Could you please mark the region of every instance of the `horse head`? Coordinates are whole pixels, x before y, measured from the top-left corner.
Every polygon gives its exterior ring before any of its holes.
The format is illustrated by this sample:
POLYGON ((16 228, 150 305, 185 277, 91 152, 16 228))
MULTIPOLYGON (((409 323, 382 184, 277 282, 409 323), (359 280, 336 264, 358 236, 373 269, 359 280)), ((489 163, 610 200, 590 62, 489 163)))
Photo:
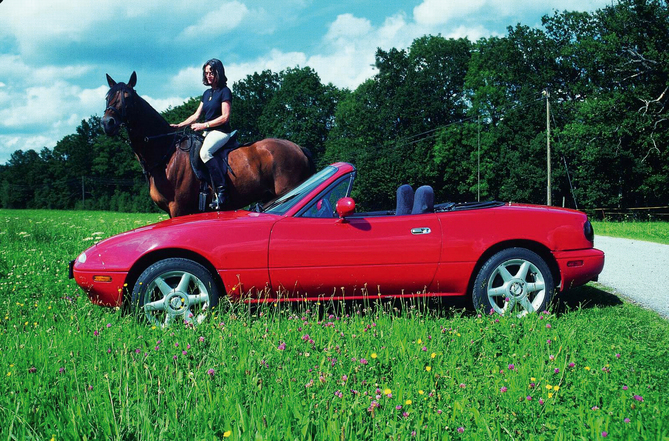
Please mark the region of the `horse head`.
POLYGON ((128 116, 133 107, 134 101, 136 94, 134 88, 136 84, 137 78, 136 72, 133 72, 127 84, 125 83, 117 83, 107 74, 106 76, 110 89, 106 97, 106 108, 101 122, 106 134, 111 136, 116 135, 122 125, 128 124, 128 116))

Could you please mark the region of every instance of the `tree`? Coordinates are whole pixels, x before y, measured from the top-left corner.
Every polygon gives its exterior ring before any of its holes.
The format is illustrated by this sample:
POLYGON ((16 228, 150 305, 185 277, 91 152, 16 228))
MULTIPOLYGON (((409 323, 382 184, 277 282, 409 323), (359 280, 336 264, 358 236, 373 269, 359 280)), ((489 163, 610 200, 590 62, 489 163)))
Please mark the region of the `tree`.
POLYGON ((233 84, 233 110, 231 116, 231 124, 233 128, 238 131, 238 135, 241 142, 253 142, 261 139, 262 133, 259 124, 264 109, 270 102, 280 87, 280 79, 279 74, 274 73, 269 70, 265 70, 259 74, 255 73, 238 82, 233 84))
POLYGON ((334 123, 334 113, 340 94, 337 88, 331 84, 323 85, 315 71, 310 68, 293 68, 280 73, 281 84, 280 89, 276 91, 269 102, 263 109, 258 122, 260 131, 263 137, 274 137, 288 139, 302 146, 310 149, 316 160, 323 155, 328 134, 334 123))

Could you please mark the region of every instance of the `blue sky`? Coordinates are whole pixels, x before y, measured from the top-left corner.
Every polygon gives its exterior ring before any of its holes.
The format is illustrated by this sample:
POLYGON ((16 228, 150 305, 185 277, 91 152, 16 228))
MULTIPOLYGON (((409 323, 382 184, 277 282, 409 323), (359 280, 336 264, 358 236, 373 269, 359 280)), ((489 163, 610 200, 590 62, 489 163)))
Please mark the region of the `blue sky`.
POLYGON ((223 61, 230 84, 264 68, 277 72, 289 67, 310 66, 318 72, 323 82, 352 89, 374 74, 373 64, 376 49, 405 48, 416 38, 428 34, 457 38, 466 37, 473 41, 482 37, 506 35, 506 27, 519 23, 539 27, 542 16, 558 10, 595 11, 615 0, 408 0, 339 0, 335 2, 310 0, 201 0, 194 2, 167 0, 117 0, 101 2, 90 0, 0 0, 0 164, 5 163, 15 150, 54 148, 57 141, 74 131, 84 118, 103 114, 107 72, 117 81, 127 81, 133 70, 138 74, 137 91, 158 110, 178 105, 188 98, 202 94, 201 66, 207 59, 215 57, 223 61))

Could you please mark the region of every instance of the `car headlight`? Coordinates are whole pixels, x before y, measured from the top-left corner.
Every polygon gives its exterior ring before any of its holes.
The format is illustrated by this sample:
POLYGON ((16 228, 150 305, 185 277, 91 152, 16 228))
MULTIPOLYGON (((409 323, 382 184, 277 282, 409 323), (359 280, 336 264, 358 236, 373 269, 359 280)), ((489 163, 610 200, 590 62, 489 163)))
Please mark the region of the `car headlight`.
POLYGON ((82 264, 86 262, 87 258, 86 253, 84 252, 80 254, 77 260, 78 260, 78 262, 82 264))

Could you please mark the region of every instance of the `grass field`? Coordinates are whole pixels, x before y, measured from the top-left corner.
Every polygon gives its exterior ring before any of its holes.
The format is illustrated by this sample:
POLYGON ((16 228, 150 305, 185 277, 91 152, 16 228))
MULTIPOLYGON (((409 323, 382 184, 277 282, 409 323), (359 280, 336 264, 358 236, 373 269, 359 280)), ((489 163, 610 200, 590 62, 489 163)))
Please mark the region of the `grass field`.
MULTIPOLYGON (((222 439, 317 440, 440 440, 444 439, 589 440, 604 438, 631 440, 669 440, 669 323, 655 314, 625 302, 595 283, 569 292, 552 310, 523 319, 480 315, 454 308, 454 304, 430 302, 337 304, 247 307, 239 304, 196 328, 176 327, 166 330, 145 326, 116 310, 93 306, 67 275, 67 262, 98 239, 157 220, 165 216, 93 212, 0 211, 0 440, 39 440, 218 440, 222 439)), ((613 234, 599 223, 595 225, 596 234, 613 234)))
POLYGON ((666 244, 669 244, 669 222, 621 222, 593 221, 593 226, 596 234, 631 239, 648 241, 666 244))

